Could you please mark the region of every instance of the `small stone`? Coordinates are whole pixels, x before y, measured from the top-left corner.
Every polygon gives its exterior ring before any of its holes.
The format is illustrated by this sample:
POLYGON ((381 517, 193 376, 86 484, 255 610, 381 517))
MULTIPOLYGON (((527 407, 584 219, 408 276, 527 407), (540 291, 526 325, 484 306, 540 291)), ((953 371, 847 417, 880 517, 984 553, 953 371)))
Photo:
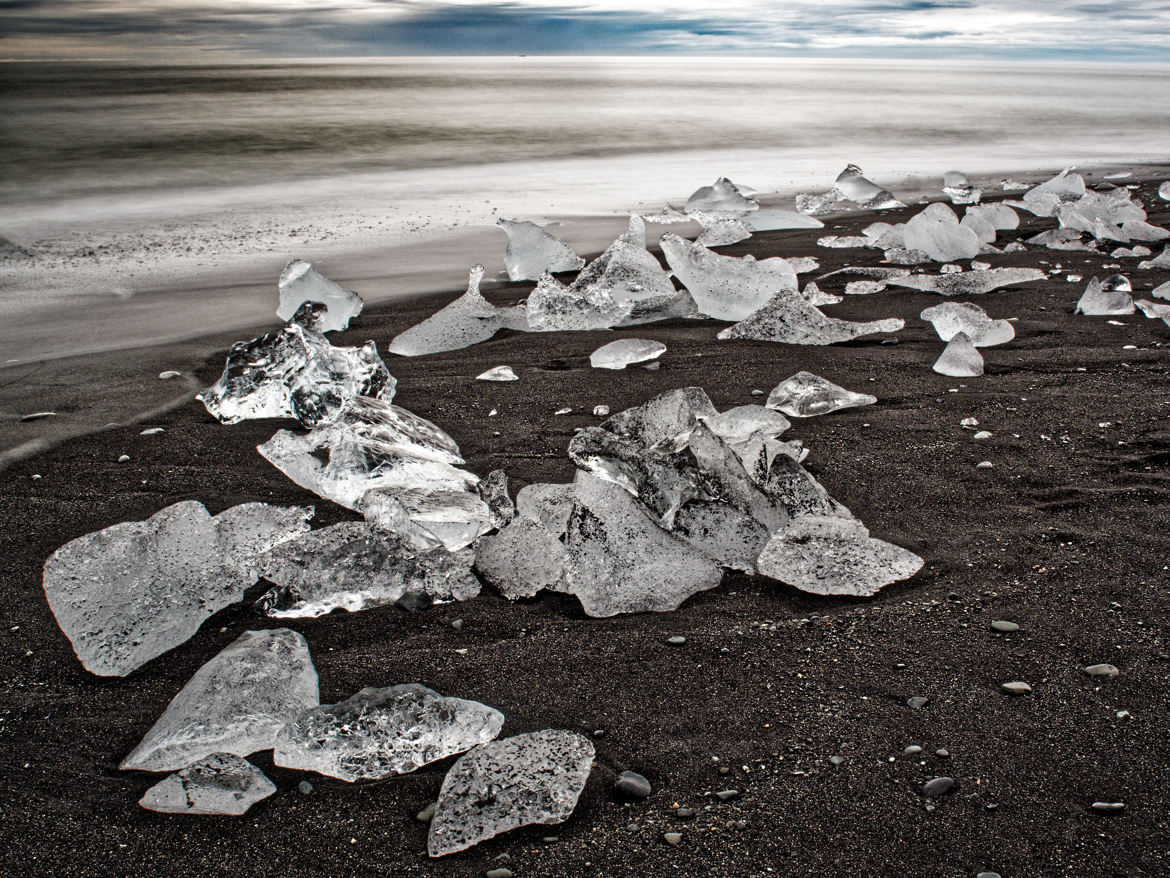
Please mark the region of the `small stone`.
POLYGON ((993 468, 993 463, 989 461, 980 461, 976 466, 976 468, 981 469, 988 469, 993 468))
POLYGON ((129 462, 131 458, 128 454, 123 454, 118 457, 117 462, 122 463, 129 462))
POLYGON ((648 779, 638 773, 626 770, 620 773, 614 785, 615 792, 621 796, 634 799, 645 799, 652 793, 652 787, 648 779))
POLYGON ((1120 710, 1115 713, 1115 717, 1120 720, 1127 720, 1132 718, 1132 714, 1127 710, 1120 710))
POLYGON ((404 594, 395 601, 395 605, 404 610, 411 612, 420 612, 430 608, 433 603, 433 599, 431 595, 425 592, 419 591, 411 591, 404 594))
POLYGON ((675 810, 674 814, 678 819, 685 820, 693 819, 695 815, 693 809, 686 807, 680 807, 675 810))
POLYGON ((835 755, 829 758, 830 763, 836 766, 843 764, 846 760, 846 758, 839 755, 835 755))
POLYGON ((666 643, 673 646, 682 646, 687 642, 685 637, 681 635, 675 635, 667 638, 666 643))
POLYGON ((1123 802, 1094 801, 1091 806, 1093 810, 1104 813, 1114 813, 1124 810, 1125 806, 1123 802))
POLYGON ((950 757, 950 754, 948 750, 944 748, 940 748, 935 751, 935 756, 938 758, 945 759, 950 757))
POLYGON ((969 429, 973 429, 979 425, 978 420, 973 417, 968 417, 960 420, 960 426, 969 429))
POLYGON ((926 783, 922 789, 922 794, 928 797, 940 797, 952 792, 955 787, 955 782, 953 778, 949 777, 936 777, 926 783))
POLYGON ((1027 694, 1032 691, 1032 687, 1025 682, 1019 681, 1010 681, 1001 684, 1001 690, 1010 695, 1019 696, 1027 694))
POLYGON ((298 790, 305 795, 309 795, 313 793, 314 789, 313 785, 308 780, 301 780, 298 785, 298 790))
POLYGON ((457 618, 451 622, 451 626, 454 630, 458 631, 462 631, 465 625, 465 621, 461 618, 457 618))
POLYGON ((996 632, 1005 633, 1013 633, 1019 630, 1019 625, 1013 622, 1004 620, 995 620, 990 623, 990 628, 996 632))
POLYGON ((747 822, 743 820, 738 820, 734 822, 734 827, 738 830, 743 830, 747 828, 747 822))
POLYGON ((735 789, 727 789, 716 792, 715 796, 722 801, 728 801, 738 797, 741 793, 735 789))
POLYGON ((667 832, 663 834, 663 838, 666 843, 672 846, 678 846, 681 842, 682 838, 682 834, 678 832, 667 832))
POLYGON ((727 766, 720 766, 717 772, 721 775, 728 775, 730 772, 730 768, 727 766))
POLYGON ((929 698, 924 696, 914 696, 907 699, 906 704, 912 709, 919 709, 925 706, 929 703, 929 698))
POLYGON ((626 826, 625 831, 630 834, 634 834, 640 831, 640 827, 638 823, 632 822, 626 826))
POLYGON ((914 756, 923 753, 923 747, 916 745, 909 745, 904 750, 904 755, 914 756))
POLYGON ((139 435, 144 436, 156 435, 165 432, 164 428, 160 427, 156 427, 154 428, 150 428, 140 431, 139 435))
POLYGON ((994 872, 987 872, 983 872, 977 873, 976 878, 1001 878, 1001 874, 994 872))
POLYGON ((431 802, 426 807, 416 814, 416 818, 419 822, 430 823, 434 816, 438 802, 431 802))
POLYGON ((972 438, 978 441, 986 440, 992 438, 993 434, 991 432, 984 430, 975 433, 972 438))
POLYGON ((181 372, 174 370, 167 370, 159 373, 158 378, 160 380, 172 380, 181 376, 181 372))
POLYGON ((756 397, 765 395, 763 391, 758 389, 753 389, 751 392, 751 396, 756 397))
POLYGON ((484 874, 485 878, 512 878, 514 873, 508 868, 501 867, 486 871, 484 874))
POLYGON ((1091 677, 1115 677, 1119 675, 1119 669, 1111 664, 1103 663, 1089 666, 1084 669, 1084 672, 1091 677))

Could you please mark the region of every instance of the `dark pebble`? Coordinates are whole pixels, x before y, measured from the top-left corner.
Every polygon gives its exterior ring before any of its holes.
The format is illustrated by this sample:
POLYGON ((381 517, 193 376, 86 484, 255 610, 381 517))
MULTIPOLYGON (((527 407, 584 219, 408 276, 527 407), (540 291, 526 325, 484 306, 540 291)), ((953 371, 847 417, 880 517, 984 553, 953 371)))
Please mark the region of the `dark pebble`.
POLYGON ((949 777, 936 777, 925 784, 922 789, 923 796, 932 797, 939 797, 952 792, 955 786, 955 782, 953 778, 949 777))
POLYGON ((924 696, 915 696, 908 699, 907 698, 906 705, 912 709, 919 709, 925 706, 929 703, 929 698, 924 696))
POLYGON ((615 782, 614 789, 618 795, 634 799, 645 799, 652 793, 652 787, 647 778, 633 771, 622 771, 615 782))

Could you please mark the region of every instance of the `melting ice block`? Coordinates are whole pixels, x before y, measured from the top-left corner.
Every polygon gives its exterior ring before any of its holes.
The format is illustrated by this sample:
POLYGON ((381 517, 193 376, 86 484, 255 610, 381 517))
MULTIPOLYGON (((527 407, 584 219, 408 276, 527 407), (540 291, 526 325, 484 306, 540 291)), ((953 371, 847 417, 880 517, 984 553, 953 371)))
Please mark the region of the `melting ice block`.
POLYGON ((789 527, 775 534, 761 554, 758 564, 760 573, 810 593, 824 595, 871 596, 888 584, 911 577, 923 566, 923 559, 907 550, 871 537, 863 524, 855 519, 836 516, 802 516, 794 519, 789 527))
POLYGON ((1071 173, 1071 169, 1065 169, 1055 177, 1025 192, 1023 196, 1023 202, 1027 209, 1039 216, 1056 216, 1063 204, 1078 201, 1085 196, 1087 190, 1083 178, 1078 174, 1071 173))
POLYGON ((707 247, 724 246, 751 238, 752 230, 747 223, 738 218, 725 215, 696 211, 690 215, 703 226, 703 231, 696 240, 697 243, 707 247))
POLYGON ((936 275, 914 275, 898 278, 892 278, 888 281, 890 285, 937 293, 944 296, 973 295, 983 294, 1002 287, 1024 283, 1033 283, 1047 280, 1047 275, 1039 269, 1025 268, 994 268, 979 271, 955 272, 936 275))
POLYGON ((981 199, 982 191, 971 184, 966 174, 960 171, 949 171, 944 174, 943 181, 943 191, 950 199, 952 203, 960 205, 976 203, 981 199))
POLYGON ((543 274, 580 270, 586 262, 564 243, 533 222, 500 219, 496 222, 506 233, 509 239, 504 258, 510 281, 536 280, 543 274))
POLYGON ((524 515, 519 515, 497 533, 481 537, 475 544, 475 567, 483 579, 510 600, 531 597, 544 589, 564 591, 565 545, 544 524, 524 515))
POLYGON ((694 192, 687 201, 684 209, 687 214, 698 212, 720 212, 738 214, 759 210, 759 204, 755 199, 745 196, 735 184, 727 178, 721 177, 713 185, 702 187, 694 192))
POLYGON ((423 766, 496 739, 505 718, 502 713, 478 702, 445 696, 417 683, 382 688, 366 687, 347 700, 335 704, 309 708, 286 725, 275 743, 273 763, 286 768, 309 771, 348 781, 373 780, 414 771, 423 766))
POLYGON ((1160 298, 1170 300, 1170 281, 1159 285, 1151 291, 1151 295, 1156 298, 1160 298))
POLYGON ((670 267, 692 296, 700 312, 717 319, 735 321, 743 320, 768 302, 779 289, 798 289, 797 273, 788 262, 778 257, 758 261, 750 255, 740 258, 720 255, 697 243, 692 243, 672 233, 661 237, 660 244, 670 267))
POLYGON ((306 708, 318 705, 318 679, 305 639, 298 633, 284 628, 262 631, 248 631, 201 667, 170 703, 165 712, 121 764, 122 769, 169 771, 181 769, 220 751, 241 756, 273 747, 284 724, 306 708))
POLYGON ((834 189, 847 199, 868 210, 878 210, 896 208, 905 206, 888 191, 866 178, 858 166, 850 163, 837 177, 834 189))
POLYGON ((1170 269, 1170 247, 1166 247, 1160 255, 1151 260, 1144 261, 1138 264, 1138 270, 1170 269))
POLYGON ((1123 289, 1118 285, 1103 284, 1098 278, 1094 277, 1078 302, 1074 313, 1090 316, 1124 315, 1133 314, 1135 310, 1134 302, 1128 291, 1128 281, 1123 289), (1106 289, 1107 285, 1113 288, 1106 289))
POLYGON ((960 332, 966 335, 976 347, 993 346, 1006 343, 1015 337, 1015 330, 1011 323, 1005 320, 992 320, 985 310, 971 303, 946 302, 926 309, 920 313, 920 318, 931 323, 942 340, 949 341, 960 332))
POLYGON ((734 339, 741 338, 791 344, 825 345, 848 341, 865 335, 896 332, 904 327, 904 321, 898 318, 863 322, 856 322, 827 316, 795 290, 780 290, 762 307, 745 319, 717 333, 718 339, 734 339))
POLYGON ((483 265, 476 265, 470 270, 468 288, 464 294, 422 322, 401 333, 393 339, 389 348, 390 352, 405 356, 417 356, 464 348, 489 339, 509 322, 505 313, 484 299, 479 289, 484 272, 483 265))
POLYGON ((733 408, 713 416, 702 415, 698 416, 713 433, 734 449, 738 446, 757 438, 775 438, 790 428, 792 424, 781 414, 763 406, 753 405, 746 405, 733 408))
MULTIPOLYGON (((630 216, 628 231, 620 236, 598 257, 587 265, 569 288, 570 292, 589 300, 597 298, 604 302, 610 300, 620 308, 633 311, 636 306, 646 307, 672 301, 678 294, 668 274, 662 268, 658 261, 646 248, 645 224, 639 216, 630 216)), ((529 308, 531 313, 532 302, 530 297, 529 308)))
POLYGON ((1145 299, 1135 301, 1135 307, 1148 318, 1158 318, 1162 319, 1170 324, 1170 305, 1167 304, 1157 303, 1145 299))
POLYGON ((1019 216, 1011 207, 1001 202, 987 204, 974 204, 967 207, 965 213, 965 217, 976 217, 992 226, 996 230, 1009 230, 1019 228, 1019 216))
POLYGON ((290 323, 280 330, 249 341, 235 343, 229 351, 224 373, 216 383, 196 396, 220 422, 230 424, 246 419, 292 417, 309 427, 334 418, 347 400, 363 395, 392 400, 396 384, 371 341, 359 348, 332 346, 322 334, 290 323))
POLYGON ((185 501, 169 506, 144 521, 121 523, 76 539, 57 550, 45 563, 43 585, 51 609, 86 670, 103 676, 123 676, 189 639, 210 615, 243 599, 246 588, 257 580, 257 557, 271 548, 307 531, 312 507, 278 508, 259 503, 242 504, 213 517, 200 502, 185 501))
POLYGON ((604 369, 619 370, 629 365, 656 359, 666 351, 666 346, 659 342, 641 339, 627 338, 612 342, 597 349, 590 356, 591 367, 604 369))
POLYGON ((1095 241, 1084 242, 1083 233, 1074 229, 1062 229, 1049 230, 1029 238, 1025 239, 1025 243, 1041 245, 1053 250, 1068 251, 1094 251, 1098 248, 1095 241))
POLYGON ((466 849, 506 831, 530 824, 556 824, 564 822, 572 813, 589 776, 595 751, 590 741, 580 734, 557 730, 544 730, 482 744, 460 757, 444 778, 428 836, 427 848, 430 856, 439 857, 466 849))
POLYGON ((969 259, 978 255, 982 243, 976 233, 969 228, 960 225, 959 219, 951 208, 940 203, 930 205, 906 222, 902 235, 905 247, 926 253, 931 259, 940 262, 949 262, 960 259, 969 259))
POLYGON ((276 787, 259 769, 240 757, 229 753, 215 753, 167 777, 147 790, 139 802, 143 808, 156 812, 181 814, 237 816, 244 814, 251 806, 276 792, 276 787))
POLYGON ((392 604, 407 594, 424 594, 435 600, 466 600, 478 594, 481 586, 470 570, 474 555, 470 550, 449 553, 444 547, 421 551, 410 541, 361 521, 346 521, 309 533, 274 548, 261 559, 262 575, 277 586, 260 600, 266 614, 275 618, 317 617, 339 608, 352 612, 392 604))
POLYGON ((874 396, 852 392, 810 372, 801 371, 782 382, 769 394, 766 404, 768 408, 780 411, 791 417, 808 417, 826 414, 840 409, 874 404, 878 400, 874 396))
POLYGON ((304 303, 320 303, 327 309, 316 318, 317 330, 322 332, 346 330, 350 321, 361 313, 364 301, 355 293, 345 289, 317 272, 308 261, 292 260, 283 269, 279 282, 280 305, 276 313, 279 318, 286 322, 292 320, 304 303))
POLYGON ((936 373, 954 377, 974 377, 984 374, 984 360, 976 347, 964 332, 958 332, 949 341, 942 354, 932 367, 936 373))
POLYGON ((550 275, 544 274, 527 300, 527 320, 529 330, 537 332, 607 329, 619 324, 629 316, 630 308, 618 304, 607 287, 599 286, 566 287, 550 275))
POLYGON ((490 369, 476 376, 476 380, 499 382, 506 382, 519 380, 512 367, 505 365, 501 365, 490 369))

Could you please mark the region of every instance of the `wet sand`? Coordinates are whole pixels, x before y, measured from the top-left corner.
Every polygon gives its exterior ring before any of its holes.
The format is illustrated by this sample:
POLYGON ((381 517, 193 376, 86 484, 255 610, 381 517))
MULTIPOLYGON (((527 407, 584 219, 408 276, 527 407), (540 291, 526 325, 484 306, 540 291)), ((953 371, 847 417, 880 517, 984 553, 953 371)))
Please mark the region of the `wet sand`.
MULTIPOLYGON (((797 422, 785 438, 802 438, 811 450, 806 467, 875 534, 923 556, 924 571, 869 600, 819 599, 771 581, 735 574, 675 612, 589 620, 571 597, 549 594, 512 604, 493 594, 415 614, 390 607, 288 623, 308 638, 327 703, 367 686, 413 682, 496 706, 506 715, 504 735, 557 726, 594 736, 598 762, 574 816, 562 826, 524 828, 443 860, 429 861, 417 812, 435 798, 448 762, 384 782, 356 785, 274 768, 268 753, 254 759, 280 789, 242 818, 172 817, 146 812, 135 802, 159 776, 119 771, 117 765, 197 668, 248 628, 279 627, 244 604, 218 613, 187 643, 120 681, 84 672, 47 608, 39 580, 44 558, 70 538, 192 498, 216 512, 240 502, 317 503, 317 527, 351 515, 297 488, 254 452, 282 423, 217 424, 180 386, 154 377, 165 367, 194 373, 192 386, 216 379, 232 335, 42 366, 19 393, 23 409, 89 407, 103 379, 119 386, 100 392, 111 408, 179 403, 158 416, 73 439, 7 467, 0 496, 3 641, 2 871, 15 875, 468 875, 504 865, 519 875, 976 875, 1165 875, 1170 865, 1168 630, 1170 331, 1160 319, 1073 317, 1073 306, 1091 277, 1126 272, 1140 298, 1170 273, 1136 270, 1136 260, 1038 249, 984 258, 993 265, 1060 267, 1050 280, 971 297, 994 317, 1018 317, 1014 342, 985 350, 986 376, 952 380, 929 370, 943 345, 917 314, 940 297, 893 289, 825 309, 838 317, 907 319, 896 346, 877 337, 825 348, 716 341, 717 321, 674 321, 612 332, 501 335, 465 351, 387 362, 400 384, 395 402, 434 421, 455 438, 476 474, 504 467, 514 486, 572 478, 566 444, 599 402, 617 411, 679 386, 702 385, 719 408, 749 403, 801 368, 878 397, 877 405, 797 422), (588 353, 621 336, 657 339, 668 345, 659 370, 591 371, 588 353), (641 771, 656 787, 645 803, 620 804, 609 790, 622 769, 641 771), (920 785, 938 774, 957 779, 954 794, 928 801, 920 785), (510 363, 521 379, 506 385, 473 381, 476 373, 510 363), (1091 680, 1082 668, 1103 661, 1121 668, 1117 679, 1091 680), (958 422, 972 415, 994 436, 978 443, 958 422), (1013 699, 998 689, 1008 679, 1030 682, 1032 694, 1013 699), (1094 800, 1125 801, 1125 811, 1105 816, 1088 808, 1094 800), (996 618, 1020 623, 1018 634, 998 635, 987 627, 996 618), (664 831, 683 832, 678 848, 663 843, 664 831), (712 793, 732 787, 740 797, 722 803, 712 793), (691 821, 675 816, 676 805, 695 809, 691 821)), ((854 233, 874 217, 831 218, 825 230, 760 233, 722 253, 818 257, 822 273, 849 264, 877 264, 880 252, 817 248, 818 236, 854 233)), ((388 342, 455 294, 372 307, 335 343, 388 342)), ((1152 224, 1170 224, 1170 206, 1141 189, 1152 224)), ((999 244, 1054 225, 1023 213, 1020 233, 1000 233, 999 244)), ((504 283, 488 294, 501 303, 521 299, 530 285, 504 283)), ((881 214, 894 223, 918 207, 881 214)))

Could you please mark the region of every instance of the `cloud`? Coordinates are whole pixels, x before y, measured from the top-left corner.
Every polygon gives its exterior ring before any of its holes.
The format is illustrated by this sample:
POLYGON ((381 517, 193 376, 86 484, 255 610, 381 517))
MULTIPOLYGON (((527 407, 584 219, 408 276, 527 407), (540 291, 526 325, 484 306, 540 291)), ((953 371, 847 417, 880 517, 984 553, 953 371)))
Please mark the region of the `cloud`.
POLYGON ((491 3, 480 0, 75 0, 0 0, 0 57, 55 57, 85 53, 116 58, 167 56, 186 53, 261 56, 333 56, 421 54, 586 54, 663 53, 896 57, 1076 58, 1119 61, 1164 61, 1170 57, 1170 7, 1162 0, 1135 0, 1053 3, 1048 0, 790 0, 782 5, 762 0, 732 0, 698 9, 663 0, 515 0, 491 3))

